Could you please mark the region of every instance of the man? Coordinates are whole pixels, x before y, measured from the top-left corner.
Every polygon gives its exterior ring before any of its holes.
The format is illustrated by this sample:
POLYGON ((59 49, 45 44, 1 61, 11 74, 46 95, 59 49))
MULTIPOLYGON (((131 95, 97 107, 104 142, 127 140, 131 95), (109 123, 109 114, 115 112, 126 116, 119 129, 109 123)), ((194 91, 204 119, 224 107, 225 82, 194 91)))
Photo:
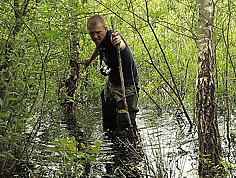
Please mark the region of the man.
POLYGON ((138 92, 138 84, 139 78, 133 56, 130 50, 123 37, 119 33, 114 33, 106 27, 105 21, 103 17, 99 15, 94 15, 88 19, 87 26, 91 39, 95 42, 96 46, 94 51, 90 58, 87 60, 86 67, 88 67, 93 60, 98 56, 100 56, 101 73, 108 76, 108 81, 106 85, 101 94, 102 103, 103 119, 103 126, 105 131, 113 132, 117 131, 122 134, 129 128, 129 124, 128 119, 126 113, 122 112, 125 109, 123 99, 120 76, 119 71, 119 65, 117 57, 117 50, 116 45, 120 46, 121 53, 122 67, 124 79, 126 97, 130 118, 134 131, 136 131, 137 127, 135 119, 137 110, 138 92), (107 67, 102 66, 104 62, 107 67))

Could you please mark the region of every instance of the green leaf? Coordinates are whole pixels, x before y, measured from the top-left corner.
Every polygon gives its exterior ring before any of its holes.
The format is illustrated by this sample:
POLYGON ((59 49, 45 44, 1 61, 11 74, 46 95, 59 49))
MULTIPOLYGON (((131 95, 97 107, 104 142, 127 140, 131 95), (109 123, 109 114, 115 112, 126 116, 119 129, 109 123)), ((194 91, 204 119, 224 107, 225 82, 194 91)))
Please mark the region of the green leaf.
POLYGON ((17 71, 25 69, 25 67, 19 67, 15 69, 17 71))
POLYGON ((86 146, 82 143, 81 142, 81 147, 84 149, 86 149, 86 146))
POLYGON ((3 113, 0 113, 0 118, 7 118, 7 115, 3 113))
POLYGON ((79 151, 81 152, 78 152, 78 155, 81 155, 79 156, 83 155, 83 152, 79 151))
POLYGON ((39 36, 37 37, 39 38, 46 39, 50 38, 49 37, 45 35, 41 35, 39 36))
POLYGON ((96 141, 95 144, 96 147, 100 147, 102 143, 101 141, 96 141))
POLYGON ((75 136, 71 137, 71 141, 75 141, 75 137, 73 137, 75 136))
POLYGON ((59 149, 57 147, 53 147, 52 149, 54 152, 58 152, 59 149))
POLYGON ((28 80, 27 83, 29 85, 35 82, 34 80, 28 80))
POLYGON ((68 147, 69 149, 73 149, 74 145, 73 144, 69 144, 68 147))
POLYGON ((75 148, 77 144, 76 142, 73 142, 67 146, 69 147, 67 148, 71 149, 75 148))
POLYGON ((46 37, 56 36, 57 34, 57 32, 52 30, 49 30, 44 32, 46 37))
POLYGON ((96 161, 96 158, 95 157, 91 157, 90 160, 92 161, 96 161))
POLYGON ((14 97, 10 97, 6 98, 6 101, 17 101, 18 99, 14 97))
POLYGON ((35 95, 31 95, 30 98, 37 98, 39 96, 35 95))
POLYGON ((73 165, 67 164, 65 167, 68 169, 70 169, 72 166, 73 165))
POLYGON ((51 142, 55 145, 59 145, 60 144, 56 141, 51 142))
POLYGON ((61 139, 61 141, 63 144, 67 144, 68 143, 67 139, 61 139))
POLYGON ((17 126, 25 126, 27 124, 22 122, 17 124, 19 125, 17 126))
POLYGON ((70 102, 74 102, 74 100, 73 99, 69 99, 70 102))
POLYGON ((122 109, 123 110, 118 110, 118 113, 123 114, 123 113, 127 113, 127 111, 122 109))
POLYGON ((34 39, 32 40, 28 43, 29 48, 30 47, 32 47, 36 45, 37 43, 36 39, 34 39))
POLYGON ((97 147, 93 147, 91 151, 89 152, 92 153, 97 153, 98 155, 99 151, 99 148, 97 147))
POLYGON ((9 96, 11 94, 18 95, 19 97, 20 94, 16 92, 8 92, 9 96))

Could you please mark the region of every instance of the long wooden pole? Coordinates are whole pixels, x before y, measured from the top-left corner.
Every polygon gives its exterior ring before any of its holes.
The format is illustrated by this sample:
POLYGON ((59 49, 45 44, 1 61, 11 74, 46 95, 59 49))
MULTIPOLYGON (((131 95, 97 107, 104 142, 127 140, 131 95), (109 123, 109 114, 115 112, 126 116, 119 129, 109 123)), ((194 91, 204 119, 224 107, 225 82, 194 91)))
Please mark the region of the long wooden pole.
MULTIPOLYGON (((135 134, 133 129, 133 125, 132 125, 128 109, 127 101, 126 100, 125 89, 123 73, 122 67, 122 63, 120 49, 120 45, 116 45, 117 51, 117 57, 119 65, 119 71, 121 83, 122 93, 124 105, 124 108, 126 112, 126 116, 129 124, 130 135, 131 133, 133 140, 135 148, 137 146, 135 134)), ((111 23, 113 31, 114 34, 115 32, 115 28, 112 16, 111 18, 111 23)))

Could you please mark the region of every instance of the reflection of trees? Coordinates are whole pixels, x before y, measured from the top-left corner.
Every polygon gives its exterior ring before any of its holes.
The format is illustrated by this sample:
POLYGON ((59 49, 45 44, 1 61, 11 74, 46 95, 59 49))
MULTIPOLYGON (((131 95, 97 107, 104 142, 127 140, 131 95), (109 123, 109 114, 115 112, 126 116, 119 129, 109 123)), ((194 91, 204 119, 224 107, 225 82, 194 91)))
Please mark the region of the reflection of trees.
POLYGON ((112 151, 110 153, 112 157, 108 164, 107 162, 106 165, 106 171, 107 175, 119 177, 138 177, 136 178, 142 177, 141 172, 143 171, 137 166, 142 164, 143 158, 142 148, 138 145, 134 146, 132 137, 130 136, 129 135, 130 139, 118 137, 116 133, 106 133, 106 139, 110 140, 112 144, 111 147, 112 151))

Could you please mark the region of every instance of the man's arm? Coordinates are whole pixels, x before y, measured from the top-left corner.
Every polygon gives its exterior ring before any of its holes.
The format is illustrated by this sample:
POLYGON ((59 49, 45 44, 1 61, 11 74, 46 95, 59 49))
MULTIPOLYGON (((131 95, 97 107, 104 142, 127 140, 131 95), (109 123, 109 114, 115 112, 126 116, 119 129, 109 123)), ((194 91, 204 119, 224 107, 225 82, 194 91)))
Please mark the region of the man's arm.
POLYGON ((90 58, 86 61, 86 65, 85 67, 86 69, 95 58, 96 60, 96 58, 98 55, 98 50, 96 47, 93 53, 90 58))
POLYGON ((115 32, 117 33, 112 33, 111 40, 111 41, 114 46, 119 45, 120 45, 120 49, 121 51, 125 49, 126 46, 124 42, 121 38, 119 34, 120 33, 115 32))

